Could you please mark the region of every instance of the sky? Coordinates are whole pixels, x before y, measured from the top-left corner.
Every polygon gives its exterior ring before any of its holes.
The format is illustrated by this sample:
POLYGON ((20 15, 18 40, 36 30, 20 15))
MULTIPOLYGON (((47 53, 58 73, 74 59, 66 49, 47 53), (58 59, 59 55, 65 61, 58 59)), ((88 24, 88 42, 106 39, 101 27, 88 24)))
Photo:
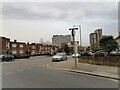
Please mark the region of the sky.
MULTIPOLYGON (((81 24, 82 38, 82 42, 83 46, 85 46, 89 45, 89 34, 95 32, 93 31, 97 29, 101 29, 103 30, 103 34, 108 35, 112 35, 115 37, 117 37, 118 33, 118 2, 94 2, 96 1, 90 2, 54 2, 33 2, 35 1, 27 2, 15 2, 14 0, 11 2, 9 2, 6 0, 6 2, 2 2, 2 11, 0 14, 0 15, 2 19, 2 29, 1 36, 5 36, 6 37, 11 38, 11 40, 17 39, 18 41, 22 41, 34 43, 38 43, 42 37, 44 41, 52 41, 52 36, 57 34, 59 35, 63 34, 62 35, 72 34, 71 33, 69 30, 69 28, 73 27, 74 24, 77 28, 79 24, 80 26, 81 24)), ((76 31, 76 40, 79 40, 79 31, 76 31)))

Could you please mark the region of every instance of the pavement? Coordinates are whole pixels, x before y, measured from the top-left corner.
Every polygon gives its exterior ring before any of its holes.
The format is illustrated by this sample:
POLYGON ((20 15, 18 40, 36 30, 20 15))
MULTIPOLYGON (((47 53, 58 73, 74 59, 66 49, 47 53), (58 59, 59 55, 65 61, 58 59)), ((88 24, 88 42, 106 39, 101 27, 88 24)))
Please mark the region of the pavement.
POLYGON ((78 73, 90 75, 101 77, 106 78, 117 80, 120 80, 120 76, 119 69, 118 67, 106 66, 95 65, 83 63, 79 63, 78 61, 77 66, 76 68, 75 65, 74 59, 69 57, 68 60, 59 62, 54 62, 46 65, 46 67, 53 69, 61 70, 66 71, 78 73))

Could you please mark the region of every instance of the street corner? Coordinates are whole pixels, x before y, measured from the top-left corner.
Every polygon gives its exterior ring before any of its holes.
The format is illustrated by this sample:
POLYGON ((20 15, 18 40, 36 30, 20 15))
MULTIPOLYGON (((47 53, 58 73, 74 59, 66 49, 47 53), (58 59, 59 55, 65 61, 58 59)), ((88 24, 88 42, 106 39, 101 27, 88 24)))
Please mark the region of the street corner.
POLYGON ((68 63, 66 62, 68 61, 63 61, 59 62, 52 62, 45 65, 47 68, 56 69, 62 70, 67 69, 72 69, 73 67, 73 65, 71 65, 68 63))

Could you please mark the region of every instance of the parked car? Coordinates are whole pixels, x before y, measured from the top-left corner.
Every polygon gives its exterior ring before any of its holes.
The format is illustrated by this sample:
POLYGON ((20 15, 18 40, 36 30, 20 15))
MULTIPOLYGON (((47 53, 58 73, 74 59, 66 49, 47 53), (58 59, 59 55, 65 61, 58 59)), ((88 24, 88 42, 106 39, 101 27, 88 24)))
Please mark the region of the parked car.
MULTIPOLYGON (((76 58, 80 58, 78 57, 82 56, 78 53, 76 53, 76 58)), ((75 58, 75 54, 74 55, 73 53, 72 58, 75 58)))
POLYGON ((120 55, 120 51, 112 51, 111 50, 110 55, 120 55))
POLYGON ((38 54, 36 53, 31 53, 30 56, 38 56, 38 54))
POLYGON ((95 54, 95 52, 90 52, 92 51, 88 52, 89 55, 94 56, 95 54))
POLYGON ((5 55, 0 55, 0 61, 14 61, 15 59, 14 55, 10 54, 3 54, 5 55))
POLYGON ((109 53, 104 50, 98 50, 100 51, 96 51, 94 56, 107 56, 108 54, 109 53))
POLYGON ((58 53, 52 57, 52 61, 54 62, 55 61, 62 61, 67 60, 67 58, 66 53, 58 53))

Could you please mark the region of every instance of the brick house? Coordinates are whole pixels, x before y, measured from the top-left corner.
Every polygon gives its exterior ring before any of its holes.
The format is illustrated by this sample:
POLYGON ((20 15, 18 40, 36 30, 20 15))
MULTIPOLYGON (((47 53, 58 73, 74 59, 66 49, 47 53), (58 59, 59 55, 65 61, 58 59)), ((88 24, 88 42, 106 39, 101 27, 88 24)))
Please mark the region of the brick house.
POLYGON ((25 45, 25 50, 27 54, 31 54, 32 52, 32 47, 30 43, 28 41, 25 45))
POLYGON ((44 48, 43 44, 37 44, 37 53, 41 53, 42 55, 44 48))
POLYGON ((37 49, 37 44, 35 43, 31 43, 30 48, 31 46, 31 53, 37 53, 38 52, 37 49))
POLYGON ((52 50, 52 45, 45 45, 44 44, 43 49, 44 54, 50 54, 52 50))
POLYGON ((0 54, 5 54, 9 53, 10 45, 10 38, 2 37, 0 37, 0 54))
POLYGON ((119 51, 120 49, 120 35, 116 38, 116 42, 117 40, 119 51))
POLYGON ((50 54, 54 52, 57 53, 57 52, 59 48, 55 46, 49 45, 45 45, 37 43, 31 43, 31 45, 28 41, 28 43, 22 42, 17 42, 17 40, 11 41, 10 42, 10 38, 2 37, 0 37, 0 54, 5 54, 10 53, 19 55, 20 54, 26 54, 37 53, 46 54, 50 54))
POLYGON ((21 54, 25 54, 26 53, 25 48, 25 43, 23 42, 17 42, 17 40, 12 41, 14 42, 10 42, 10 52, 13 54, 18 54, 16 55, 21 54))

